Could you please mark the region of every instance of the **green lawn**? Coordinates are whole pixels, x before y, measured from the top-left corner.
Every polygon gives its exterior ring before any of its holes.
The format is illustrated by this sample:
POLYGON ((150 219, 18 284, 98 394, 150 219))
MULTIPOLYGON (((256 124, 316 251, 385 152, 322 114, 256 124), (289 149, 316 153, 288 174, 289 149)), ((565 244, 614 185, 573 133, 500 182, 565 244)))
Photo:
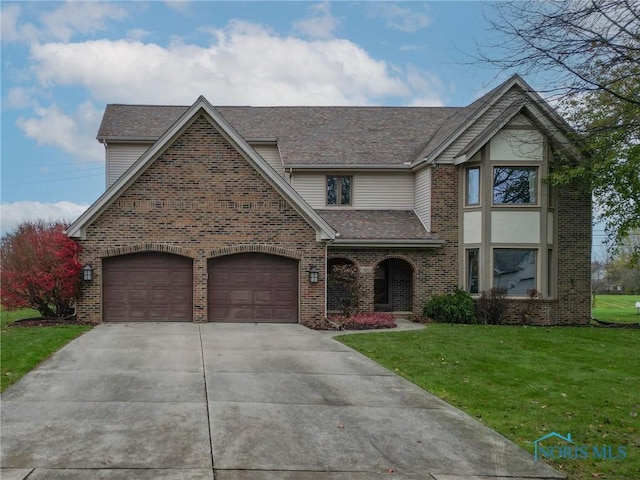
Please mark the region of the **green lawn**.
POLYGON ((340 336, 338 339, 427 390, 470 414, 532 453, 534 440, 553 431, 563 434, 571 433, 573 439, 581 445, 610 445, 626 447, 627 458, 620 460, 574 460, 549 462, 556 468, 567 473, 570 479, 639 479, 640 472, 640 331, 631 329, 515 327, 468 325, 429 324, 425 330, 408 332, 390 332, 340 336))
POLYGON ((640 323, 640 315, 638 315, 638 311, 635 307, 635 303, 640 301, 640 295, 596 295, 595 304, 592 313, 593 318, 604 321, 626 323, 640 323))
POLYGON ((0 310, 0 391, 3 391, 67 343, 91 328, 90 326, 80 325, 66 325, 46 327, 10 327, 12 323, 19 319, 39 316, 38 311, 24 309, 13 312, 0 310))

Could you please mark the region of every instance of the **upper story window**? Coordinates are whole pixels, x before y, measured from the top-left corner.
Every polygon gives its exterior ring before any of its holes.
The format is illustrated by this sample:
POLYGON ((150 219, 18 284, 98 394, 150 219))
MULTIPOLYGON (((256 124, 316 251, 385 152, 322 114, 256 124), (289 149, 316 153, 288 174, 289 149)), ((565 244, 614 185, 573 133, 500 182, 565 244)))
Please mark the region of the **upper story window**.
POLYGON ((327 205, 342 206, 348 206, 352 205, 352 176, 327 176, 327 205))
POLYGON ((465 204, 468 206, 479 205, 480 201, 480 167, 472 167, 466 169, 465 190, 465 204))
POLYGON ((538 167, 494 167, 493 200, 493 204, 537 204, 537 185, 538 167))

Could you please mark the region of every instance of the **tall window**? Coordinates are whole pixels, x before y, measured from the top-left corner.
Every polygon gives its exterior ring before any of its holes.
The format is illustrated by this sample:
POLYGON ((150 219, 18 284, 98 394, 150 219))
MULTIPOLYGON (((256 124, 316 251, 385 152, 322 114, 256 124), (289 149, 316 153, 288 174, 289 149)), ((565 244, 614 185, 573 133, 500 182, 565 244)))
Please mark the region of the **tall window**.
POLYGON ((352 204, 352 176, 327 176, 327 205, 348 206, 352 204))
POLYGON ((479 251, 478 247, 473 249, 467 249, 467 253, 466 278, 466 283, 467 289, 469 293, 479 293, 479 251))
POLYGON ((537 204, 537 167, 494 167, 493 204, 537 204))
POLYGON ((493 253, 493 287, 504 288, 508 294, 519 295, 527 295, 527 291, 533 289, 537 288, 537 284, 536 249, 531 249, 494 248, 493 253))
POLYGON ((478 205, 480 202, 480 167, 472 167, 466 169, 466 205, 478 205))

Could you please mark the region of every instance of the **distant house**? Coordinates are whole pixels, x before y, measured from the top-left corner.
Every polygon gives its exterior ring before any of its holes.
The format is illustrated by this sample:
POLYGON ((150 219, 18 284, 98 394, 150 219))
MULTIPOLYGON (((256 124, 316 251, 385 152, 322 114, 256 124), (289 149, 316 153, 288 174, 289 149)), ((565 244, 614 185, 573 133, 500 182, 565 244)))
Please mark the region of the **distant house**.
POLYGON ((466 107, 215 107, 201 96, 190 106, 107 105, 98 136, 106 151, 107 190, 67 231, 83 246, 83 262, 92 264, 94 279, 86 284, 77 308, 78 316, 90 321, 311 322, 337 307, 337 293, 327 286, 327 274, 337 263, 357 265, 367 287, 363 309, 397 312, 419 312, 430 297, 460 285, 475 295, 496 286, 505 288, 514 303, 534 287, 547 297, 547 322, 576 323, 589 321, 591 204, 589 196, 567 188, 551 188, 544 180, 560 154, 575 157, 564 122, 518 75, 513 77, 466 107))

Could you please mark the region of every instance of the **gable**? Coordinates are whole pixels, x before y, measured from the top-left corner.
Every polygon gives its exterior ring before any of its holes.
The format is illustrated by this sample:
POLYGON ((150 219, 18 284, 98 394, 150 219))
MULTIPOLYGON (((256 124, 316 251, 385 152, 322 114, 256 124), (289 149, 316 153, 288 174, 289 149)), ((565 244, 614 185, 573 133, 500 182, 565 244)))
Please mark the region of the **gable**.
POLYGON ((258 241, 265 236, 283 241, 288 237, 287 229, 298 232, 306 230, 313 234, 313 229, 280 194, 224 137, 204 115, 199 115, 162 153, 158 155, 88 228, 89 232, 102 235, 111 228, 127 239, 146 234, 158 234, 174 243, 205 233, 211 241, 220 238, 231 242, 258 241))
MULTIPOLYGON (((84 237, 87 227, 96 219, 117 199, 170 147, 181 148, 180 137, 196 121, 203 119, 219 134, 219 138, 225 140, 227 150, 241 156, 255 171, 266 182, 300 215, 315 228, 317 240, 333 239, 336 231, 300 197, 286 181, 271 168, 268 164, 226 121, 204 98, 200 97, 188 111, 164 133, 160 139, 151 147, 95 202, 67 230, 68 235, 74 237, 84 237)), ((200 147, 192 144, 190 153, 197 153, 200 147)), ((172 175, 179 175, 183 172, 176 172, 172 175)), ((202 124, 200 130, 205 128, 202 124)))

